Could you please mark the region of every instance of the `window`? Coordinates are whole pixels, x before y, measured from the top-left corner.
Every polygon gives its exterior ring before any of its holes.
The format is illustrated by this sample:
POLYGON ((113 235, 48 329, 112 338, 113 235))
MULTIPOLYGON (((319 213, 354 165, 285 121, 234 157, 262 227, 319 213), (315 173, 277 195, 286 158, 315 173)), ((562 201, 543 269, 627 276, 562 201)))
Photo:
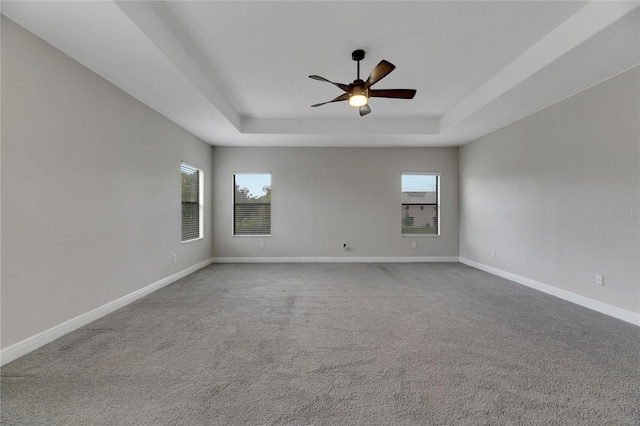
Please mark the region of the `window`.
POLYGON ((182 161, 181 166, 181 193, 182 215, 182 231, 181 242, 187 242, 203 238, 203 215, 204 211, 203 204, 203 170, 182 161))
POLYGON ((271 235, 271 173, 236 173, 234 176, 234 215, 233 234, 237 236, 247 235, 252 236, 271 235))
POLYGON ((409 236, 436 236, 440 234, 439 222, 439 184, 440 178, 439 174, 429 173, 403 173, 401 181, 401 223, 402 235, 409 236))

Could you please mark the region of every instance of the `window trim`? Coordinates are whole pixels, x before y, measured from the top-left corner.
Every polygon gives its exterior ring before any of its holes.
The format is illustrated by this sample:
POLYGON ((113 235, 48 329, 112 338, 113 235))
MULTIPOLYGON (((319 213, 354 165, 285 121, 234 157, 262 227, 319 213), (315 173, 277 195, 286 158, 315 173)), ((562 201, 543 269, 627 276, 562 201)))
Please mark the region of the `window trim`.
MULTIPOLYGON (((199 218, 198 225, 199 226, 198 233, 198 237, 185 240, 182 239, 182 221, 181 224, 181 244, 186 244, 202 240, 204 239, 204 170, 200 167, 194 165, 185 161, 181 161, 181 169, 180 167, 181 176, 182 178, 182 165, 189 167, 198 171, 198 214, 199 218)), ((183 201, 181 192, 181 219, 182 217, 182 203, 183 201)))
POLYGON ((424 171, 416 172, 406 171, 408 172, 401 172, 400 178, 401 182, 400 189, 400 204, 402 207, 402 176, 407 175, 416 175, 437 176, 436 194, 437 193, 436 199, 437 215, 438 220, 437 227, 437 234, 408 234, 402 233, 402 224, 401 227, 401 237, 406 238, 436 238, 441 237, 441 206, 442 202, 441 181, 441 172, 428 172, 424 171))
MULTIPOLYGON (((232 238, 271 238, 273 229, 272 214, 270 216, 270 234, 243 234, 237 235, 235 232, 235 179, 236 175, 270 175, 270 184, 272 188, 273 182, 273 173, 269 171, 232 171, 232 180, 231 203, 232 208, 231 223, 231 234, 232 238)), ((272 206, 272 202, 270 202, 270 209, 272 206)))

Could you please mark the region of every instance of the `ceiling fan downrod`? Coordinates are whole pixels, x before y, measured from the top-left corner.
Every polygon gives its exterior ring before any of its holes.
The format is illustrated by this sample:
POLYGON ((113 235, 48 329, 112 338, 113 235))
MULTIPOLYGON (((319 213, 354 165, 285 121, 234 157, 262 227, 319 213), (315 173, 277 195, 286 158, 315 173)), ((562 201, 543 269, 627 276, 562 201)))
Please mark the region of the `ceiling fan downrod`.
POLYGON ((352 52, 352 59, 357 62, 357 80, 360 80, 360 61, 364 59, 365 55, 365 54, 364 50, 359 49, 352 52))

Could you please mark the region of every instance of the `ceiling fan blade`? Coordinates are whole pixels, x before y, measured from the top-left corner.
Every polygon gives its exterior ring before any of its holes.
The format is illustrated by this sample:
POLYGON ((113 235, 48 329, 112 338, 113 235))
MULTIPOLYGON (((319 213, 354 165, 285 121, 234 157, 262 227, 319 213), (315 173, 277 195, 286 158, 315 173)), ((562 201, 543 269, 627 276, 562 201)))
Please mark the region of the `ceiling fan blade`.
POLYGON ((395 69, 396 66, 385 60, 382 60, 373 70, 364 85, 364 88, 367 89, 379 81, 386 76, 395 69))
POLYGON ((348 100, 349 98, 348 92, 337 97, 332 100, 325 102, 312 105, 311 107, 316 107, 324 105, 330 103, 335 102, 348 100))
POLYGON ((368 91, 369 97, 393 98, 404 99, 413 99, 416 93, 416 90, 410 89, 392 89, 380 90, 372 89, 368 91))
POLYGON ((346 92, 349 92, 349 85, 333 82, 325 78, 321 77, 317 75, 310 75, 309 78, 320 81, 324 81, 332 84, 338 87, 342 90, 346 92))
POLYGON ((364 116, 370 113, 371 111, 371 110, 368 104, 361 106, 359 109, 360 116, 364 116))

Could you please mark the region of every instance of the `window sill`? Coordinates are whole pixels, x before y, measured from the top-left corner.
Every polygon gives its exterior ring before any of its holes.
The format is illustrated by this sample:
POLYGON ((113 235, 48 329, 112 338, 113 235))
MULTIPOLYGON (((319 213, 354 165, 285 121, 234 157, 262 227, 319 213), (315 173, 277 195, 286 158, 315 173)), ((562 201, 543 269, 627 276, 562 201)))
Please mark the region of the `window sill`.
POLYGON ((192 240, 181 241, 181 244, 187 244, 203 240, 205 238, 203 237, 199 237, 201 238, 190 239, 192 240))
POLYGON ((263 235, 257 234, 255 235, 232 235, 233 238, 271 238, 272 236, 271 234, 265 235, 267 234, 261 234, 263 235))
POLYGON ((404 238, 432 238, 436 237, 436 238, 441 236, 440 234, 436 235, 420 234, 402 234, 401 236, 404 238))

